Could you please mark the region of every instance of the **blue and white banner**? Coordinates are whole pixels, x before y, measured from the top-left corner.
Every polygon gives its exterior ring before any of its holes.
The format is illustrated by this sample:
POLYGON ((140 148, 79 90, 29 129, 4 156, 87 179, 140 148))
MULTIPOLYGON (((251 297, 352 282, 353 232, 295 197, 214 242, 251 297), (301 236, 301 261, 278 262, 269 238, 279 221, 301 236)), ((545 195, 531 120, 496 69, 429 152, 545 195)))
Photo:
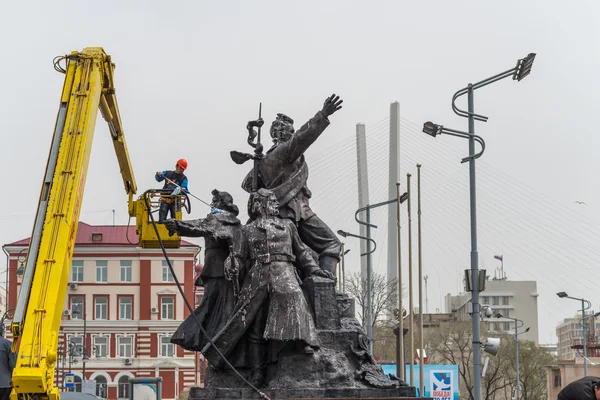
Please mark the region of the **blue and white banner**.
MULTIPOLYGON (((425 365, 424 374, 424 395, 419 394, 420 378, 420 374, 419 370, 420 366, 414 365, 414 385, 410 381, 410 367, 406 366, 405 376, 407 381, 411 386, 415 386, 417 390, 417 397, 422 397, 431 398, 435 400, 459 400, 459 377, 457 365, 425 365)), ((396 366, 388 364, 381 366, 386 374, 390 373, 396 375, 396 366)))

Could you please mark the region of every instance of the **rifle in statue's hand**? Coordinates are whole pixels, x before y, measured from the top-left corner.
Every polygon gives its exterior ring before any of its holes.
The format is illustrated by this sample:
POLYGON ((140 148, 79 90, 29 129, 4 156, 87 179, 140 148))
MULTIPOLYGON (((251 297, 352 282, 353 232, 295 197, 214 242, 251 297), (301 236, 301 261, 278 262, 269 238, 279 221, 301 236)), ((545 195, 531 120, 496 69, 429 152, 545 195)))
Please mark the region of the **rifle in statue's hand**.
POLYGON ((258 189, 258 169, 260 161, 263 157, 263 146, 261 142, 261 129, 264 123, 261 115, 262 113, 262 103, 259 104, 259 118, 253 121, 249 121, 247 125, 248 135, 247 143, 255 149, 253 154, 244 153, 236 151, 231 151, 230 154, 232 160, 237 164, 242 164, 249 160, 254 160, 254 169, 252 187, 252 192, 256 192, 258 189), (254 129, 255 127, 259 129, 256 132, 254 129))

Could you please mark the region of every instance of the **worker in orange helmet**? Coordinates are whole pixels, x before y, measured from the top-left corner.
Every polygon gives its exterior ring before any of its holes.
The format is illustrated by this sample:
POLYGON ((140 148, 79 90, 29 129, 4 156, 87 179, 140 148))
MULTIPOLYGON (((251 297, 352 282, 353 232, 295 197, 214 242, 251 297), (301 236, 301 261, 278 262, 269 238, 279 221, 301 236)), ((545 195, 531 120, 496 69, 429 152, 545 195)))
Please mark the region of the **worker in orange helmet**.
MULTIPOLYGON (((189 193, 188 186, 188 180, 184 172, 187 168, 188 164, 186 160, 182 158, 177 161, 174 171, 168 170, 156 172, 155 177, 156 181, 160 182, 164 180, 165 182, 163 189, 172 191, 172 195, 176 195, 182 193, 189 193)), ((171 197, 162 197, 160 202, 159 215, 159 223, 163 223, 163 221, 167 219, 167 215, 170 210, 171 218, 175 218, 175 213, 179 205, 177 198, 171 197)))

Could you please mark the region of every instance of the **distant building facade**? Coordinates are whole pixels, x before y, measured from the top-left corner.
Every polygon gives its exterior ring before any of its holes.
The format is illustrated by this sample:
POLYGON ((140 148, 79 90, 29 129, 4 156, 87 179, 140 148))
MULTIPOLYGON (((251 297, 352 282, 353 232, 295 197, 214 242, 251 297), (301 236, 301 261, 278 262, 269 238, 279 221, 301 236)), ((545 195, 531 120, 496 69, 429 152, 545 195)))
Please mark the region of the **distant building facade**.
POLYGON ((550 354, 556 357, 558 357, 558 345, 556 344, 540 344, 537 346, 547 349, 550 354))
MULTIPOLYGON (((80 222, 77 235, 59 338, 59 359, 56 384, 62 388, 64 373, 75 373, 76 389, 81 390, 83 367, 84 325, 85 329, 85 345, 89 359, 85 365, 85 379, 96 381, 96 395, 109 399, 129 399, 128 378, 163 377, 162 399, 176 399, 183 390, 198 383, 200 358, 194 353, 184 351, 170 342, 171 335, 189 314, 166 262, 160 250, 138 248, 135 227, 119 226, 93 226, 80 222)), ((192 304, 200 300, 201 292, 194 287, 196 258, 201 247, 182 240, 180 249, 169 249, 168 254, 186 296, 192 304)), ((29 238, 2 246, 9 253, 8 296, 8 309, 15 308, 26 254, 28 249, 29 238)))
MULTIPOLYGON (((556 333, 558 338, 557 351, 559 360, 572 360, 582 357, 583 341, 583 331, 581 321, 582 314, 578 314, 574 317, 564 319, 563 322, 556 327, 556 333)), ((600 337, 600 321, 592 316, 596 313, 592 310, 586 314, 590 317, 586 318, 588 327, 587 332, 588 357, 596 357, 600 355, 598 351, 598 337, 600 337)))
POLYGON ((581 319, 583 315, 577 314, 572 318, 565 318, 556 328, 556 332, 558 339, 557 348, 558 364, 547 367, 548 398, 555 398, 560 390, 565 386, 572 382, 585 376, 584 369, 584 364, 587 360, 588 375, 595 376, 600 376, 600 344, 598 340, 600 336, 600 321, 594 316, 595 312, 590 309, 586 314, 586 323, 587 327, 586 332, 587 357, 583 357, 584 337, 584 331, 581 319))
MULTIPOLYGON (((512 281, 504 279, 486 280, 486 290, 480 293, 480 303, 482 307, 486 306, 492 308, 493 312, 502 314, 504 318, 482 318, 487 324, 489 331, 504 332, 510 334, 514 333, 514 320, 509 318, 518 318, 524 322, 523 328, 530 327, 530 331, 519 335, 520 340, 527 340, 538 343, 538 326, 537 281, 512 281)), ((457 320, 466 321, 471 319, 472 308, 471 301, 471 293, 467 292, 453 296, 447 293, 445 300, 446 313, 450 313, 456 316, 457 320)))

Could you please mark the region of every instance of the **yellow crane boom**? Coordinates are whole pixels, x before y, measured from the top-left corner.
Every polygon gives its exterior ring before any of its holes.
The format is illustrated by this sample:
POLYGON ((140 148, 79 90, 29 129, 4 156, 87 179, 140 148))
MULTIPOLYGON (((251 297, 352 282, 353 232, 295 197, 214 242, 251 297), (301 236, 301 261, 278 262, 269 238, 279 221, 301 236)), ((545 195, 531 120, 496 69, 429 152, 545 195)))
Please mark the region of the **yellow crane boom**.
MULTIPOLYGON (((73 52, 69 55, 55 59, 55 69, 66 74, 57 118, 27 257, 26 266, 11 327, 14 338, 13 346, 18 352, 16 368, 13 370, 11 400, 38 399, 58 400, 60 396, 58 388, 54 386, 57 356, 58 337, 77 231, 97 114, 100 108, 103 117, 108 123, 125 188, 129 198, 129 214, 137 218, 136 224, 141 247, 156 247, 157 241, 155 233, 148 228, 148 214, 151 210, 150 201, 153 193, 146 192, 137 201, 132 200, 137 188, 124 137, 121 119, 115 95, 113 76, 114 66, 109 55, 100 47, 89 47, 80 52, 73 52), (60 66, 61 61, 66 61, 66 69, 60 66)), ((158 230, 167 247, 179 247, 180 240, 178 236, 169 237, 165 227, 161 225, 158 230)))

